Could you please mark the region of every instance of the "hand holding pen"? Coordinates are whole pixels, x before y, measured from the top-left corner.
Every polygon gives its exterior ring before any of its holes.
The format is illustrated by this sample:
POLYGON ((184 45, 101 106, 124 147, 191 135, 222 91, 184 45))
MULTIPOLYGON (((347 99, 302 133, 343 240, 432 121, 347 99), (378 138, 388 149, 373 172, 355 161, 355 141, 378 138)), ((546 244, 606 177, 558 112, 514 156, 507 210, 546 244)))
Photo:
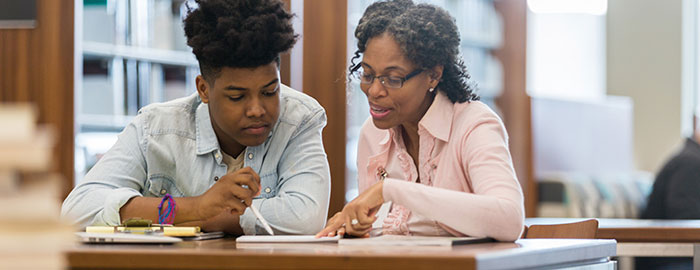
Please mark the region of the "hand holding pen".
POLYGON ((196 197, 197 203, 198 215, 201 220, 206 220, 218 215, 224 211, 230 212, 231 214, 242 215, 247 207, 252 204, 252 198, 260 194, 260 177, 254 170, 249 167, 241 169, 223 176, 211 187, 203 194, 196 197))

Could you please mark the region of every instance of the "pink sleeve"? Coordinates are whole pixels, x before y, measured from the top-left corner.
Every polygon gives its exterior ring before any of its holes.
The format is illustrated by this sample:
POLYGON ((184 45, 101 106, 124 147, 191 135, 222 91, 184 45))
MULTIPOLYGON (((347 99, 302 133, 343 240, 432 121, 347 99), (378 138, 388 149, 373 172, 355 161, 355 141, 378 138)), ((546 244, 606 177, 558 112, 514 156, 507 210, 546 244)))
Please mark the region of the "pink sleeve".
POLYGON ((465 169, 469 176, 474 193, 463 192, 422 185, 406 181, 388 179, 384 181, 383 194, 385 201, 392 201, 404 206, 421 215, 439 222, 457 231, 470 236, 489 236, 501 241, 512 241, 518 238, 523 228, 524 216, 523 196, 521 188, 516 178, 506 140, 505 132, 498 118, 494 116, 479 121, 470 131, 465 132, 460 149, 462 161, 454 161, 462 164, 440 164, 440 166, 458 166, 465 169))
POLYGON ((373 125, 371 119, 367 119, 363 125, 359 134, 357 156, 356 162, 357 168, 358 193, 362 194, 361 193, 370 186, 372 185, 375 179, 367 179, 367 167, 368 159, 371 151, 370 146, 377 143, 371 140, 371 136, 368 134, 368 130, 372 127, 368 125, 373 125))

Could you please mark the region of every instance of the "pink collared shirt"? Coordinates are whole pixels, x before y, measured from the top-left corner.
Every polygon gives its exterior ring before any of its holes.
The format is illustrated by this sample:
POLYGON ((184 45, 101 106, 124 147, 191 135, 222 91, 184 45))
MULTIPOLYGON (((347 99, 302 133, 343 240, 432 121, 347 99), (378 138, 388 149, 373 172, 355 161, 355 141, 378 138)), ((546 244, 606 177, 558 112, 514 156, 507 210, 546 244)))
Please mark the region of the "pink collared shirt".
POLYGON ((370 118, 363 126, 360 134, 357 159, 359 188, 361 193, 380 179, 379 172, 387 172, 383 188, 384 201, 393 201, 392 209, 384 222, 384 233, 395 233, 425 235, 487 236, 502 241, 517 240, 523 228, 524 218, 523 193, 516 177, 508 147, 508 138, 501 120, 488 106, 478 101, 453 104, 443 93, 438 92, 432 105, 418 124, 419 144, 419 159, 417 168, 406 150, 398 127, 386 130, 376 128, 370 118))

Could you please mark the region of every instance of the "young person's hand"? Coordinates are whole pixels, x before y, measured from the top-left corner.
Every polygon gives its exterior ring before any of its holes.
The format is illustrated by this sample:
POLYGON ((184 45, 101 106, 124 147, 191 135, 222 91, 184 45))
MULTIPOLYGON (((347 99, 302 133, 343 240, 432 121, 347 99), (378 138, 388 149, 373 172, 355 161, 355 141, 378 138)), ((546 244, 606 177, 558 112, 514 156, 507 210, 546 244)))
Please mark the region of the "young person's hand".
POLYGON ((345 206, 341 212, 337 213, 329 220, 327 225, 323 230, 316 234, 316 237, 341 235, 348 234, 354 236, 367 237, 372 228, 372 224, 377 218, 375 214, 384 202, 383 195, 383 182, 376 183, 345 206))
POLYGON ((246 167, 223 176, 208 190, 203 194, 196 197, 197 201, 196 206, 200 220, 206 220, 221 214, 222 212, 227 211, 233 214, 241 215, 252 202, 252 198, 260 194, 260 178, 258 174, 249 167, 246 167))
POLYGON ((231 235, 239 236, 244 234, 239 224, 240 220, 238 215, 234 215, 227 211, 223 211, 218 215, 208 219, 195 226, 200 226, 201 230, 205 232, 216 232, 220 231, 225 233, 231 235))

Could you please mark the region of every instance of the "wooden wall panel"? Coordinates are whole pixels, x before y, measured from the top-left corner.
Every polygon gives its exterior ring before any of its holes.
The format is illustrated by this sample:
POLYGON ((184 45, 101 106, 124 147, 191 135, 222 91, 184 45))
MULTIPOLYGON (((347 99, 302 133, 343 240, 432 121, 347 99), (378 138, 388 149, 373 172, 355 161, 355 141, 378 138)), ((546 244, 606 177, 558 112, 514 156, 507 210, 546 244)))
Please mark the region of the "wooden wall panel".
POLYGON ((39 108, 39 122, 50 125, 54 129, 56 137, 56 145, 54 153, 54 165, 52 171, 60 173, 64 181, 61 200, 66 196, 72 187, 74 171, 73 167, 74 159, 74 89, 73 85, 74 65, 74 0, 37 0, 37 27, 33 29, 0 29, 0 102, 32 102, 39 108))
POLYGON ((331 199, 329 209, 329 216, 341 210, 345 201, 345 167, 346 127, 346 86, 345 81, 346 60, 347 0, 304 0, 303 61, 303 91, 317 99, 325 109, 328 117, 328 123, 323 133, 323 139, 331 170, 331 199))
POLYGON ((534 178, 531 121, 531 113, 530 98, 526 91, 526 61, 527 5, 525 0, 500 0, 495 2, 496 9, 502 16, 504 20, 504 46, 494 53, 504 66, 504 92, 496 101, 503 114, 504 122, 510 138, 510 147, 515 169, 525 195, 525 210, 528 217, 536 216, 537 197, 537 184, 534 178))
MULTIPOLYGON (((285 52, 280 55, 281 60, 280 67, 280 75, 282 83, 288 86, 292 85, 291 84, 291 77, 290 70, 291 66, 290 63, 291 61, 290 56, 290 52, 285 52)), ((285 5, 286 10, 289 11, 291 10, 291 0, 282 0, 282 1, 285 5)))

